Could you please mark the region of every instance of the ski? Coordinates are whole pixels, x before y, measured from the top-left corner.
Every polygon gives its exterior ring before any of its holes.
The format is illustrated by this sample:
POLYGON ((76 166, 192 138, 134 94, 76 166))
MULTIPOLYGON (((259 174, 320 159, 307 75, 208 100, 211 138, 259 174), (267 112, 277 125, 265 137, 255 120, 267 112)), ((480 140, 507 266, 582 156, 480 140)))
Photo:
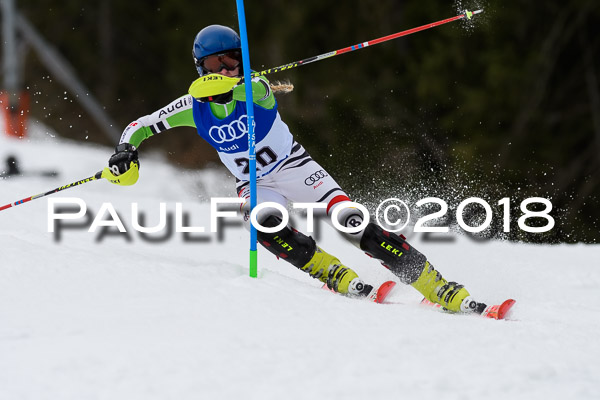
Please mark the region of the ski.
MULTIPOLYGON (((516 301, 512 299, 508 299, 500 304, 487 306, 485 303, 477 303, 472 312, 462 312, 457 314, 471 314, 497 320, 503 320, 516 301)), ((380 304, 384 302, 397 283, 393 281, 386 281, 377 288, 373 288, 367 296, 363 297, 351 297, 362 299, 380 304)), ((445 312, 450 312, 440 304, 432 302, 425 298, 422 298, 421 305, 445 312)), ((322 289, 336 293, 338 293, 329 288, 324 284, 322 289)))
MULTIPOLYGON (((362 299, 380 304, 383 303, 396 284, 396 282, 392 281, 386 281, 377 288, 372 290, 367 296, 352 296, 353 298, 362 299)), ((329 288, 325 283, 322 287, 322 289, 330 291, 334 293, 338 293, 333 290, 329 288)))
MULTIPOLYGON (((476 310, 481 310, 481 312, 475 311, 468 313, 459 313, 462 314, 470 314, 479 315, 483 317, 493 319, 500 320, 504 319, 509 311, 515 303, 516 301, 512 299, 508 299, 498 305, 492 305, 488 306, 482 303, 477 304, 476 310)), ((430 307, 443 311, 447 311, 442 305, 432 302, 425 298, 424 297, 420 304, 430 307)))

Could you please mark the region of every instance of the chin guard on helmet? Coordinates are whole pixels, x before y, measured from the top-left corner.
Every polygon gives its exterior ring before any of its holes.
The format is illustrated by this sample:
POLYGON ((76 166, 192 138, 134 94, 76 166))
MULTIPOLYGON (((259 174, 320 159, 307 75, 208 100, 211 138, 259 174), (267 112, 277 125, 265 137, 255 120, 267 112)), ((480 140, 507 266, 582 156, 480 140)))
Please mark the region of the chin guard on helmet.
POLYGON ((191 96, 198 99, 208 97, 213 97, 221 94, 225 94, 231 92, 235 86, 239 84, 241 78, 229 77, 217 74, 210 74, 202 76, 192 83, 188 91, 191 96))

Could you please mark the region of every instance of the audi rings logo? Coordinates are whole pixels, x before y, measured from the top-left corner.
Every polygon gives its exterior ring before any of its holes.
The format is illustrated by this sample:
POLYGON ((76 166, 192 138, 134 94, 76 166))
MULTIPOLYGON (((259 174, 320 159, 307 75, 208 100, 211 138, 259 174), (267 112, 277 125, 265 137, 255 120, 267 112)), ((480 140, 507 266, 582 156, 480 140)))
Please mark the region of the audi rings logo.
POLYGON ((305 185, 310 186, 314 184, 323 178, 328 176, 328 174, 323 170, 318 170, 305 179, 305 185))
POLYGON ((231 122, 231 123, 219 126, 215 126, 211 127, 208 133, 211 138, 214 142, 219 144, 226 142, 231 142, 237 139, 244 137, 248 132, 247 125, 247 116, 243 115, 238 119, 231 122))

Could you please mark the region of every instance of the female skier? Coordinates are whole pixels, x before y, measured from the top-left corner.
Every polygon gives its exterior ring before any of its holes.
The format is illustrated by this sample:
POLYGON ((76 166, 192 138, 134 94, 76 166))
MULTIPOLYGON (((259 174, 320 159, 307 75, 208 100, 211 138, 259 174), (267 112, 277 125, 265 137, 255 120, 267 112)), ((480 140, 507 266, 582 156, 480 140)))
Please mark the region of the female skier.
MULTIPOLYGON (((109 159, 110 181, 122 185, 132 184, 137 181, 139 165, 137 149, 143 140, 168 129, 180 126, 195 127, 199 135, 216 149, 222 162, 236 178, 238 197, 249 199, 249 172, 245 84, 233 86, 225 94, 205 95, 220 77, 243 77, 240 38, 235 31, 225 26, 211 25, 201 30, 194 39, 193 58, 200 77, 188 94, 177 99, 162 109, 134 121, 126 127, 114 154, 109 159), (199 96, 194 93, 205 93, 199 96)), ((295 140, 280 116, 272 88, 265 77, 252 78, 255 121, 257 176, 257 199, 259 203, 268 201, 278 203, 285 207, 288 201, 326 204, 326 215, 350 199, 331 176, 295 140)), ((347 234, 349 240, 370 256, 377 259, 404 283, 413 286, 429 300, 453 312, 482 311, 462 285, 445 280, 427 260, 425 256, 407 243, 404 237, 385 231, 376 224, 370 222, 363 230, 353 235, 347 234)), ((303 234, 289 225, 275 233, 258 232, 258 241, 270 252, 325 283, 336 292, 351 296, 373 296, 374 287, 364 283, 352 269, 341 263, 339 259, 320 248, 311 237, 303 234)), ((338 215, 340 224, 349 228, 359 226, 363 220, 362 215, 352 208, 344 207, 338 215)), ((282 220, 275 214, 259 215, 259 222, 266 227, 277 227, 282 220)))

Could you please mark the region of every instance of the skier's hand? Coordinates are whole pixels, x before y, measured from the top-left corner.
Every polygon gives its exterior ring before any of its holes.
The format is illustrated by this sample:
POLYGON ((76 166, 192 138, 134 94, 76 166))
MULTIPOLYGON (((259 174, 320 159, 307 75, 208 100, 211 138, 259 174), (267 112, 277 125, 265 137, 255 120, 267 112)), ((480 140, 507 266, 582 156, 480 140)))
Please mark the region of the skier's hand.
POLYGON ((137 182, 139 175, 139 167, 138 152, 135 146, 128 143, 123 143, 116 146, 115 153, 110 158, 108 163, 109 167, 103 169, 102 177, 108 180, 112 183, 126 186, 128 185, 132 185, 137 182))
POLYGON ((138 153, 136 147, 128 143, 123 143, 118 145, 115 149, 115 153, 111 156, 108 162, 111 172, 116 176, 123 174, 129 170, 131 162, 136 162, 139 166, 138 153))
POLYGON ((191 96, 202 101, 203 99, 212 97, 230 92, 240 83, 240 78, 234 77, 229 77, 222 75, 213 73, 213 74, 204 75, 192 83, 188 91, 191 96))

